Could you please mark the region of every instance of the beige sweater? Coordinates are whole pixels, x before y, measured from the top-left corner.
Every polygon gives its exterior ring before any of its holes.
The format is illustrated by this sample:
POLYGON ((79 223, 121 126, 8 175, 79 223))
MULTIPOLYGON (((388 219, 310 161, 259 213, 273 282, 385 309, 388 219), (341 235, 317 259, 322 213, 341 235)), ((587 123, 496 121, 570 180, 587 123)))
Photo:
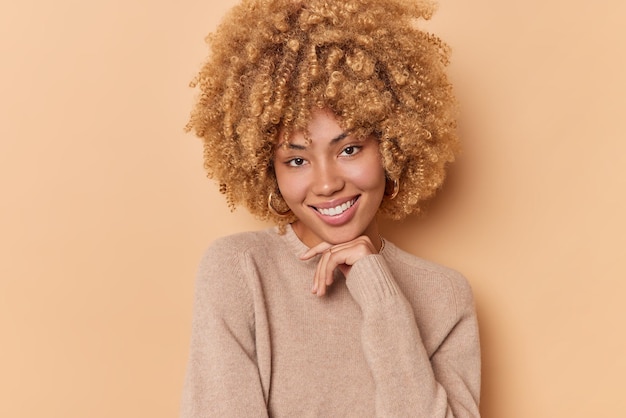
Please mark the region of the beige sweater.
POLYGON ((381 254, 368 256, 355 263, 347 277, 334 283, 327 296, 319 298, 309 292, 318 258, 302 262, 297 257, 308 249, 289 227, 283 236, 272 228, 264 231, 244 233, 220 239, 211 246, 201 262, 197 282, 190 358, 182 402, 182 417, 438 417, 477 417, 480 387, 480 353, 477 324, 471 290, 466 280, 454 271, 414 257, 388 242, 381 254))

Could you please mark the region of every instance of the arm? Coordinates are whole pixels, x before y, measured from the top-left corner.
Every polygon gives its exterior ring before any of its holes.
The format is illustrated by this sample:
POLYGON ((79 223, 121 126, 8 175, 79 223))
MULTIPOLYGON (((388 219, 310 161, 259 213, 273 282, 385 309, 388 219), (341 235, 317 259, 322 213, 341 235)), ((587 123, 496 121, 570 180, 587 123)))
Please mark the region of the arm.
POLYGON ((382 256, 372 255, 361 259, 353 265, 347 277, 347 287, 363 311, 362 340, 363 348, 376 383, 376 407, 378 416, 416 416, 432 418, 441 417, 479 417, 478 407, 480 387, 480 352, 477 325, 471 290, 463 278, 454 278, 450 281, 455 297, 455 306, 451 306, 450 318, 437 318, 446 322, 449 331, 430 358, 423 343, 411 306, 399 289, 382 256))
POLYGON ((181 412, 182 418, 203 417, 268 417, 267 409, 256 357, 253 301, 240 265, 241 254, 234 251, 228 251, 214 244, 207 252, 200 265, 196 285, 190 355, 184 387, 181 412))

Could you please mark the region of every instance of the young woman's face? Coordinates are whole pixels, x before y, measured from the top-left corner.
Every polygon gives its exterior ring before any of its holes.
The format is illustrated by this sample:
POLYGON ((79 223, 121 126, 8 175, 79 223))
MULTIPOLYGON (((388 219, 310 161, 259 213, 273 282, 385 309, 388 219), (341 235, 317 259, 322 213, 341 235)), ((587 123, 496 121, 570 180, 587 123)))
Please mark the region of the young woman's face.
POLYGON ((286 203, 298 219, 293 225, 293 229, 306 246, 312 247, 323 241, 333 244, 337 244, 350 241, 361 235, 367 235, 373 240, 377 240, 378 231, 375 217, 384 195, 386 180, 380 157, 377 140, 373 137, 360 140, 343 131, 332 112, 325 110, 318 110, 313 113, 308 128, 308 134, 311 141, 308 145, 302 132, 295 132, 289 139, 287 144, 281 143, 276 148, 274 164, 279 189, 286 203))

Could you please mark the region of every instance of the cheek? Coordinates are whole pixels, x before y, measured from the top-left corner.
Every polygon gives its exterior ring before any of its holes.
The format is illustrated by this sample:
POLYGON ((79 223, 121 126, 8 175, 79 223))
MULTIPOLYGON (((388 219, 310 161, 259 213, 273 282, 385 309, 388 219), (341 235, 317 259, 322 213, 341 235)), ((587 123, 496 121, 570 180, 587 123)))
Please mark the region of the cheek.
POLYGON ((303 194, 304 186, 303 188, 304 181, 298 181, 297 177, 289 174, 284 168, 279 168, 275 169, 275 173, 280 193, 287 202, 296 200, 296 199, 300 198, 303 194))
POLYGON ((362 188, 371 190, 372 189, 384 188, 385 182, 385 173, 379 159, 375 158, 371 158, 369 161, 354 168, 351 173, 351 176, 354 182, 362 188))

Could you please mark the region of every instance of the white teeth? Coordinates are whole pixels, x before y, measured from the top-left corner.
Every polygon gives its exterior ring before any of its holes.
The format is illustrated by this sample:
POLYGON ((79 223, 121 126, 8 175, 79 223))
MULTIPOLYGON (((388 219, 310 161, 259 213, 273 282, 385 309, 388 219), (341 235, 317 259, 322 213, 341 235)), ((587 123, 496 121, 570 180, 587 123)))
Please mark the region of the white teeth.
POLYGON ((342 214, 344 212, 348 209, 354 204, 355 200, 353 200, 344 203, 333 208, 326 209, 322 208, 318 208, 317 210, 322 214, 328 216, 334 216, 342 214))

